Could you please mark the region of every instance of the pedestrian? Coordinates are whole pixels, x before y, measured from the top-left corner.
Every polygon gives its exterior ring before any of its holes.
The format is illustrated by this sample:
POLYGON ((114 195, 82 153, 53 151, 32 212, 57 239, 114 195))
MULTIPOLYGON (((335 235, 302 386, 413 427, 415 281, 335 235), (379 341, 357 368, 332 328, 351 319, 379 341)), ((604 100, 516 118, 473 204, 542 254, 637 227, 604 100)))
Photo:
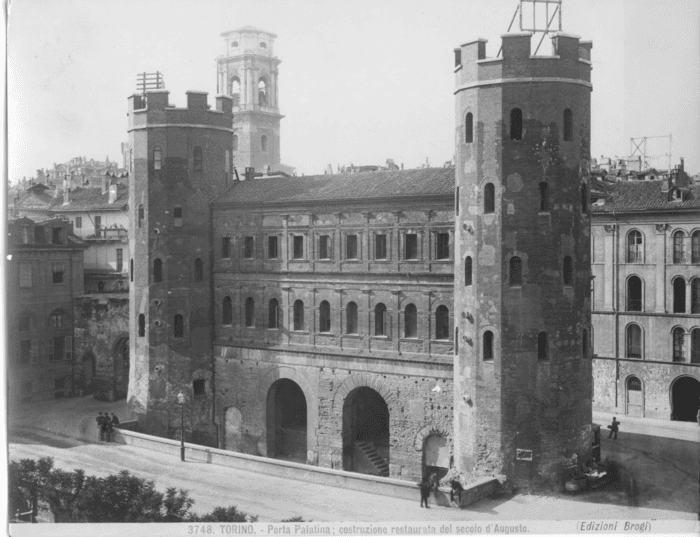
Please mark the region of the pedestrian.
POLYGON ((418 485, 420 489, 420 493, 421 499, 420 507, 423 507, 424 502, 426 508, 429 508, 428 501, 429 496, 431 488, 430 484, 428 479, 424 477, 419 483, 418 485))
POLYGON ((619 428, 620 422, 616 420, 616 417, 613 417, 613 419, 612 424, 607 427, 610 429, 609 439, 610 438, 614 435, 614 439, 617 439, 617 435, 619 428))
POLYGON ((436 472, 432 472, 430 475, 429 480, 430 489, 433 493, 435 499, 436 505, 440 499, 438 497, 439 479, 436 472))
POLYGON ((96 419, 98 430, 98 435, 99 441, 103 441, 104 439, 104 430, 105 416, 103 416, 102 412, 99 412, 97 417, 96 419))
POLYGON ((105 440, 105 441, 110 442, 111 440, 111 434, 113 429, 112 426, 112 422, 108 414, 109 413, 106 413, 103 425, 103 432, 105 440))
POLYGON ((113 427, 118 427, 120 423, 118 418, 113 412, 112 415, 111 422, 113 427))
POLYGON ((461 505, 461 494, 464 489, 461 483, 456 479, 450 481, 451 490, 450 491, 450 501, 454 503, 454 496, 456 492, 458 499, 458 505, 461 505))

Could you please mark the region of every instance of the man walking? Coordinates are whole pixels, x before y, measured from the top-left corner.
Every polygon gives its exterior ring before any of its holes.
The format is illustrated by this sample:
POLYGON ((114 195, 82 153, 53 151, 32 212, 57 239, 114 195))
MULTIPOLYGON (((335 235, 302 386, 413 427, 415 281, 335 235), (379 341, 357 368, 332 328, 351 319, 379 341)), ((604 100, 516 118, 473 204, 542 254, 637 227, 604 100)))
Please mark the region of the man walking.
POLYGON ((420 507, 423 507, 424 502, 426 508, 429 508, 428 501, 429 496, 431 488, 430 483, 428 479, 424 477, 419 484, 421 499, 420 507))
POLYGON ((612 425, 608 426, 610 430, 609 438, 610 438, 614 435, 614 439, 617 439, 617 435, 619 428, 620 422, 616 420, 616 417, 613 417, 612 425))

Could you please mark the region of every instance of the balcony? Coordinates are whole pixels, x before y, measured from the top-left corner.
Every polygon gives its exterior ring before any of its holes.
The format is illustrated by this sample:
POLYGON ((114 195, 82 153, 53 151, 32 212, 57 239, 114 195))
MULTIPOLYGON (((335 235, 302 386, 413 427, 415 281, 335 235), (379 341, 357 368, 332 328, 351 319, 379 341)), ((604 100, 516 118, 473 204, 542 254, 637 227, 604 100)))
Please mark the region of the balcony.
POLYGON ((95 233, 84 237, 84 240, 89 241, 105 241, 110 242, 114 241, 119 242, 128 242, 128 232, 125 228, 119 227, 100 227, 95 229, 95 233))

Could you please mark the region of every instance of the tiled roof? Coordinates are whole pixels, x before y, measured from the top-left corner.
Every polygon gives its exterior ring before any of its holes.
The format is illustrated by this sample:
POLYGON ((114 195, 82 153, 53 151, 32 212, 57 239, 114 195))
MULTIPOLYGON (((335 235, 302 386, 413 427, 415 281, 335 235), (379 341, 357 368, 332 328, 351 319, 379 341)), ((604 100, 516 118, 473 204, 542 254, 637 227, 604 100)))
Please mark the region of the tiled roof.
POLYGON ((53 191, 46 191, 39 193, 35 191, 29 191, 19 198, 18 210, 49 210, 55 213, 71 211, 124 210, 128 203, 128 187, 124 185, 117 185, 117 200, 110 205, 108 192, 103 194, 101 187, 73 189, 70 193, 70 202, 63 206, 63 194, 59 193, 58 197, 53 197, 53 191))
POLYGON ((683 201, 669 201, 668 192, 662 192, 662 181, 627 181, 610 184, 608 197, 602 205, 593 204, 593 212, 600 213, 608 213, 624 211, 672 210, 687 209, 700 209, 700 184, 694 183, 689 186, 683 201))
POLYGON ((238 182, 216 201, 214 205, 229 204, 299 203, 324 201, 367 200, 371 199, 432 196, 453 196, 455 188, 455 168, 425 168, 423 169, 381 171, 350 174, 324 175, 281 178, 264 178, 238 182))

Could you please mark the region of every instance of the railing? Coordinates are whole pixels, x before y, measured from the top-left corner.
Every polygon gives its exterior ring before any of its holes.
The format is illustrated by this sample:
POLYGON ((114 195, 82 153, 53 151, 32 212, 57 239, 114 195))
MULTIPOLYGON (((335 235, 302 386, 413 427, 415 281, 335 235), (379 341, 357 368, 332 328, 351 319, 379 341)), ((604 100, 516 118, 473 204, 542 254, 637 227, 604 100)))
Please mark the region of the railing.
POLYGON ((642 311, 642 300, 640 299, 628 299, 627 310, 631 312, 636 311, 642 311))

